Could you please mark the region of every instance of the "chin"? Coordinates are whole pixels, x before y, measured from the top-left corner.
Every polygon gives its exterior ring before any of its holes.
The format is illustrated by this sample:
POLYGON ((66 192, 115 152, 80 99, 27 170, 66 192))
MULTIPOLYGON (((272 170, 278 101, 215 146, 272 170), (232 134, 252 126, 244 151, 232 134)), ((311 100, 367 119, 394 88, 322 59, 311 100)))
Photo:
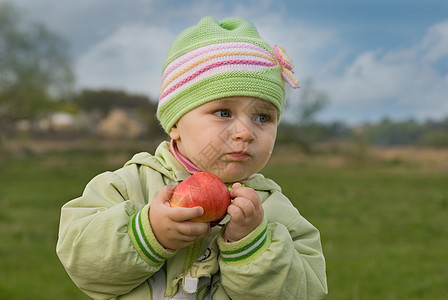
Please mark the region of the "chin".
POLYGON ((232 183, 242 181, 245 179, 246 179, 252 174, 242 173, 229 173, 225 174, 221 173, 222 174, 215 174, 217 175, 226 183, 232 183))
POLYGON ((212 173, 216 175, 223 181, 226 183, 232 183, 241 181, 248 178, 250 176, 256 172, 256 170, 255 169, 252 173, 245 165, 238 164, 234 164, 230 163, 231 164, 227 164, 224 168, 204 170, 205 171, 212 173))

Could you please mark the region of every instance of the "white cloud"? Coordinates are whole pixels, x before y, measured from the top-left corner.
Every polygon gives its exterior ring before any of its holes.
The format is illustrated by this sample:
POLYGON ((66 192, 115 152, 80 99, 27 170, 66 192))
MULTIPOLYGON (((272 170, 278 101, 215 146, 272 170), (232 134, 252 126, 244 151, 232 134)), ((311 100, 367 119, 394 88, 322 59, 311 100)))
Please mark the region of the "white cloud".
POLYGON ((106 87, 113 88, 121 88, 130 91, 148 94, 154 98, 158 97, 158 91, 160 87, 161 70, 170 42, 175 38, 166 28, 148 27, 141 25, 123 26, 106 39, 95 45, 91 49, 81 56, 77 63, 78 85, 82 87, 102 88, 106 87))
POLYGON ((435 25, 429 29, 427 34, 422 41, 418 48, 418 49, 422 54, 424 60, 430 63, 436 62, 442 58, 448 59, 448 20, 443 22, 435 25))
MULTIPOLYGON (((388 103, 397 110, 401 107, 403 111, 414 111, 413 115, 407 116, 423 118, 432 117, 440 118, 448 115, 448 74, 437 70, 437 62, 448 57, 448 21, 433 26, 428 31, 424 38, 412 48, 385 52, 367 52, 357 55, 354 60, 339 73, 334 72, 326 75, 316 81, 317 85, 326 90, 329 95, 333 105, 342 105, 346 107, 371 109, 373 107, 380 107, 384 114, 388 114, 388 103)), ((399 111, 390 111, 390 116, 401 116, 399 111)))

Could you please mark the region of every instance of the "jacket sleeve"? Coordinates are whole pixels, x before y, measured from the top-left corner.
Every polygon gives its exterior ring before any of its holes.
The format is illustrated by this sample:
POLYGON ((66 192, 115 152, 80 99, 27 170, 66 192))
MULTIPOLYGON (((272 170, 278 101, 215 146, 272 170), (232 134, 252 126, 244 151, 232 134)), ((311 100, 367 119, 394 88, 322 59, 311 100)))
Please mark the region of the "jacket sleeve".
POLYGON ((279 192, 276 192, 263 203, 265 214, 265 219, 262 224, 246 237, 236 243, 226 243, 222 238, 218 236, 218 244, 221 253, 220 264, 222 284, 230 297, 234 299, 322 299, 327 293, 325 263, 318 230, 299 214, 287 198, 279 192))
POLYGON ((97 176, 88 184, 82 196, 69 202, 62 207, 57 248, 57 253, 67 272, 77 286, 90 297, 97 299, 107 299, 128 293, 147 279, 162 267, 166 258, 174 254, 163 249, 155 239, 151 240, 151 231, 147 229, 150 224, 146 216, 146 224, 142 224, 148 211, 149 205, 140 184, 135 166, 127 167, 126 172, 133 172, 135 180, 127 180, 117 172, 107 172, 97 176), (131 232, 137 232, 146 235, 144 240, 149 240, 160 255, 158 260, 150 261, 142 252, 131 232))

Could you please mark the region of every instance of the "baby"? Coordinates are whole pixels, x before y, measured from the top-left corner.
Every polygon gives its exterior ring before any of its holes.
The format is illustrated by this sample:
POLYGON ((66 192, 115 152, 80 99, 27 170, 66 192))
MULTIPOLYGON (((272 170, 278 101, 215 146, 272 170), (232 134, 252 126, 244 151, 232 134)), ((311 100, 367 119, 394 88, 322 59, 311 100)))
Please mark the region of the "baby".
POLYGON ((157 116, 162 126, 171 138, 171 143, 163 142, 153 155, 146 153, 138 153, 121 169, 99 175, 88 184, 82 196, 67 203, 62 209, 57 253, 71 278, 81 290, 91 297, 98 299, 118 298, 123 299, 319 299, 327 294, 325 266, 318 230, 303 218, 274 182, 257 173, 266 165, 274 147, 279 119, 284 108, 285 98, 284 81, 297 88, 299 83, 292 73, 292 66, 283 48, 276 46, 272 47, 261 38, 253 24, 242 18, 229 18, 220 22, 207 16, 196 25, 183 31, 171 46, 165 63, 157 116), (169 203, 175 184, 200 171, 210 172, 220 177, 231 189, 232 202, 220 226, 188 221, 203 214, 203 207, 183 208, 171 208, 169 203))

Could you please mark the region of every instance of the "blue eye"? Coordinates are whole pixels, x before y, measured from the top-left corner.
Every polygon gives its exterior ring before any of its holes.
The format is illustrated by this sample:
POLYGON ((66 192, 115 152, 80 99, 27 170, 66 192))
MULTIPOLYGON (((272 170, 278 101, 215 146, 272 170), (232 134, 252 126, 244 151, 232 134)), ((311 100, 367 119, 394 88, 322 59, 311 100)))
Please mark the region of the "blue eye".
POLYGON ((262 115, 258 115, 256 118, 256 122, 265 123, 269 121, 269 117, 266 115, 260 114, 262 115))
POLYGON ((219 110, 214 113, 216 115, 223 118, 229 118, 231 116, 229 111, 227 110, 226 110, 222 109, 224 110, 219 110))

